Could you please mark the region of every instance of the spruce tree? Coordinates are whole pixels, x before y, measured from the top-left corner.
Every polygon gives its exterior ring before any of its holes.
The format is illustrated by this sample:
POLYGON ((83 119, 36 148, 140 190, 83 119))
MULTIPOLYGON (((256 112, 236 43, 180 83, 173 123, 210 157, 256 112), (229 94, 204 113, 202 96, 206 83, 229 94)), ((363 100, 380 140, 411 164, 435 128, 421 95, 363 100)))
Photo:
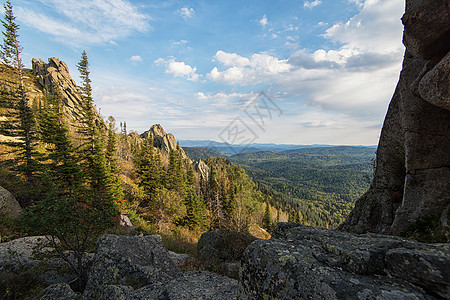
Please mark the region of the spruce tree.
POLYGON ((104 125, 102 120, 96 115, 93 103, 91 82, 90 75, 88 58, 86 52, 83 50, 81 60, 77 65, 82 83, 80 87, 82 101, 81 106, 81 118, 80 118, 77 132, 81 139, 81 142, 78 151, 89 185, 94 189, 101 193, 108 195, 107 185, 109 179, 105 151, 105 146, 103 138, 104 134, 104 125))
POLYGON ((116 200, 122 199, 124 195, 123 194, 122 188, 120 180, 120 169, 118 164, 117 153, 117 137, 114 118, 111 115, 108 119, 108 134, 106 150, 106 158, 109 176, 107 184, 108 193, 116 200))
POLYGON ((151 136, 149 139, 145 139, 142 143, 138 154, 136 157, 135 163, 140 180, 139 184, 143 189, 146 196, 146 204, 150 204, 155 198, 159 189, 162 187, 161 172, 161 163, 159 153, 155 151, 153 144, 153 140, 151 136))
POLYGON ((9 87, 2 84, 2 96, 5 95, 9 103, 5 105, 10 108, 9 120, 10 124, 2 127, 2 134, 17 139, 12 139, 8 141, 8 145, 16 149, 13 169, 24 175, 27 183, 35 183, 34 173, 36 172, 38 167, 36 159, 37 154, 34 148, 36 141, 34 128, 35 124, 33 114, 26 97, 26 93, 24 85, 23 67, 21 55, 23 49, 18 39, 19 37, 18 31, 20 27, 15 21, 16 17, 14 16, 12 4, 7 0, 4 6, 4 18, 1 22, 4 28, 3 35, 3 43, 1 46, 1 58, 3 62, 14 70, 15 77, 9 87))
POLYGON ((82 176, 81 169, 77 162, 74 152, 73 146, 70 140, 68 126, 63 112, 62 99, 58 86, 55 86, 53 95, 51 95, 45 90, 40 109, 38 114, 40 139, 46 146, 46 154, 43 159, 45 162, 44 167, 47 179, 51 180, 52 185, 59 191, 59 194, 71 193, 81 185, 83 181, 82 176))

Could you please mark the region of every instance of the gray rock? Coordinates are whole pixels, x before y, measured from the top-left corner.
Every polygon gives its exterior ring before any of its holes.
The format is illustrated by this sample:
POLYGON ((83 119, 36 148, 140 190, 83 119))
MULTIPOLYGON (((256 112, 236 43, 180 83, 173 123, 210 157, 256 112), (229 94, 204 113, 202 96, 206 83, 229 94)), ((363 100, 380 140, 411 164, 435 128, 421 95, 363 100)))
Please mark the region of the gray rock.
MULTIPOLYGON (((76 122, 80 113, 82 100, 80 92, 75 82, 71 77, 66 63, 54 57, 48 59, 48 63, 46 63, 41 59, 32 58, 32 68, 33 74, 37 77, 42 89, 46 89, 51 93, 53 93, 56 86, 58 86, 62 97, 64 111, 70 122, 76 122)), ((94 109, 97 118, 100 118, 100 114, 94 109)))
POLYGON ((200 259, 213 259, 223 261, 239 261, 242 257, 244 250, 257 238, 243 233, 222 229, 215 230, 203 233, 197 244, 197 252, 200 259))
POLYGON ((168 251, 170 259, 177 265, 178 265, 184 262, 188 259, 192 257, 191 255, 183 253, 176 253, 172 251, 168 251))
MULTIPOLYGON (((64 260, 53 255, 44 255, 50 253, 54 248, 44 246, 48 242, 45 236, 32 236, 17 239, 6 243, 0 243, 0 272, 7 272, 15 270, 36 268, 36 274, 39 280, 49 285, 59 283, 67 283, 77 278, 76 274, 71 269, 69 264, 64 260), (39 252, 41 254, 38 259, 35 254, 39 252)), ((85 264, 90 264, 90 257, 86 256, 85 264)), ((70 256, 69 257, 74 263, 74 258, 70 256)))
POLYGON ((450 299, 450 244, 443 244, 423 247, 417 246, 411 249, 405 248, 400 248, 389 250, 386 254, 385 259, 387 271, 394 276, 422 287, 431 294, 440 296, 446 299, 450 299))
POLYGON ((272 240, 257 240, 248 247, 241 262, 240 291, 240 299, 263 299, 267 298, 288 299, 435 299, 434 295, 441 295, 447 288, 443 282, 450 282, 448 272, 444 271, 450 262, 450 245, 432 245, 422 244, 399 238, 374 234, 358 235, 292 224, 281 224, 275 231, 272 240), (407 268, 401 263, 408 259, 412 263, 407 268), (427 266, 424 276, 417 274, 427 266), (427 277, 427 281, 423 281, 422 277, 427 277), (426 275, 435 272, 434 276, 426 275))
POLYGON ((40 295, 32 299, 35 300, 77 300, 81 298, 70 288, 70 286, 66 283, 59 283, 61 284, 56 284, 48 286, 40 295))
POLYGON ((133 292, 133 288, 129 286, 117 285, 108 285, 103 287, 99 300, 123 299, 129 299, 129 295, 133 292))
POLYGON ((125 227, 132 228, 133 226, 129 218, 127 217, 129 216, 124 215, 120 215, 119 225, 123 227, 125 227))
POLYGON ((122 285, 137 288, 160 282, 167 282, 182 275, 181 271, 177 267, 169 257, 168 250, 164 247, 160 236, 127 236, 103 235, 97 242, 97 248, 89 275, 84 297, 89 298, 100 296, 105 286, 110 285, 122 285))
POLYGON ((200 178, 204 181, 202 182, 207 182, 209 179, 210 170, 208 165, 202 160, 197 161, 199 162, 194 162, 193 165, 194 168, 197 173, 200 174, 200 178))
POLYGON ((11 193, 7 190, 0 186, 0 215, 6 215, 14 217, 16 217, 20 215, 22 211, 22 209, 19 203, 11 193))
MULTIPOLYGON (((174 136, 170 133, 166 133, 160 124, 156 124, 151 126, 150 130, 147 131, 142 134, 141 133, 141 137, 147 139, 151 136, 153 138, 154 146, 158 148, 163 152, 168 153, 172 150, 177 150, 178 144, 174 136)), ((187 157, 183 149, 180 147, 181 152, 183 158, 187 158, 187 157)))
POLYGON ((194 271, 184 273, 183 276, 169 282, 163 285, 145 287, 131 294, 129 299, 141 300, 145 299, 164 300, 188 300, 192 299, 213 300, 221 300, 236 299, 238 290, 238 282, 239 281, 210 272, 194 271))
POLYGON ((401 234, 409 230, 412 225, 420 221, 433 219, 438 220, 450 202, 450 144, 449 67, 450 35, 450 12, 447 1, 407 0, 405 13, 402 20, 405 27, 403 40, 406 48, 400 79, 386 115, 377 151, 376 169, 373 182, 368 192, 357 201, 354 209, 340 228, 345 231, 359 233, 371 232, 386 234, 401 234))

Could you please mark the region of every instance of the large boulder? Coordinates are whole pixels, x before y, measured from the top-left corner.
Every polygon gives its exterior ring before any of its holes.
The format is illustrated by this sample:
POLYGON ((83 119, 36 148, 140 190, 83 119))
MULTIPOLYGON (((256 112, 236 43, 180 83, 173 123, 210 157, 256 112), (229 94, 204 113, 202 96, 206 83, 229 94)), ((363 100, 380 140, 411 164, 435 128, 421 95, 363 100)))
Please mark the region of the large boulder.
POLYGON ((59 284, 54 284, 49 286, 38 296, 37 296, 32 300, 77 300, 81 298, 70 288, 70 286, 66 283, 61 283, 59 284))
POLYGON ((197 247, 197 252, 200 259, 210 259, 222 261, 239 261, 242 257, 244 251, 256 238, 247 234, 224 229, 215 230, 203 233, 198 242, 197 247))
MULTIPOLYGON (((39 281, 46 285, 61 283, 66 283, 74 280, 78 277, 70 267, 68 262, 51 254, 53 248, 47 247, 48 241, 45 236, 33 236, 16 239, 5 243, 0 243, 0 273, 11 272, 19 274, 24 270, 34 270, 33 273, 39 281), (41 255, 36 256, 37 252, 41 255)), ((91 257, 86 255, 84 264, 89 264, 91 257)), ((75 263, 73 256, 68 256, 72 263, 75 263)))
MULTIPOLYGON (((449 89, 450 9, 448 1, 406 0, 406 14, 401 18, 405 27, 403 40, 406 48, 402 69, 397 87, 390 104, 384 123, 378 147, 375 176, 369 191, 357 201, 354 209, 339 229, 357 233, 370 232, 388 234, 402 234, 420 222, 434 222, 439 220, 450 203, 450 106, 449 89)), ((449 228, 442 224, 442 228, 449 228)))
POLYGON ((107 285, 114 285, 129 286, 134 289, 157 283, 164 283, 181 276, 181 272, 172 260, 171 260, 167 249, 163 246, 161 237, 156 235, 150 236, 127 236, 103 235, 97 242, 97 249, 89 275, 84 297, 89 298, 99 297, 107 285))
POLYGON ((22 209, 19 203, 11 193, 7 190, 0 186, 0 215, 6 215, 10 216, 15 217, 21 214, 22 210, 22 209))
POLYGON ((240 280, 240 299, 268 299, 272 298, 283 299, 436 299, 435 297, 450 298, 450 244, 434 245, 423 244, 395 237, 371 234, 359 235, 310 227, 297 224, 282 224, 275 231, 270 240, 257 240, 248 247, 242 260, 242 268, 240 280))
POLYGON ((139 299, 170 300, 188 300, 192 299, 213 300, 223 300, 236 299, 238 291, 238 281, 233 279, 209 272, 203 271, 193 271, 184 273, 183 276, 173 280, 163 285, 162 284, 145 287, 129 294, 129 298, 138 300, 139 299))

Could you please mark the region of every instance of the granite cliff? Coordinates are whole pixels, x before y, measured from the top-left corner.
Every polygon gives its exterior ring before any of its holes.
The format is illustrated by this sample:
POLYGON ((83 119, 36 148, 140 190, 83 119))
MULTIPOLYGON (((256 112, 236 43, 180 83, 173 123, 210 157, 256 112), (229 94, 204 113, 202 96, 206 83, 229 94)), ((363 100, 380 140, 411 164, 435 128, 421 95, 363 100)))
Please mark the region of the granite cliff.
POLYGON ((404 28, 403 41, 406 47, 401 75, 386 116, 382 130, 377 152, 376 170, 370 190, 357 201, 354 209, 339 229, 345 231, 359 233, 370 232, 388 234, 401 234, 419 222, 423 222, 440 220, 441 229, 448 234, 449 228, 447 223, 450 207, 450 86, 449 82, 450 64, 450 5, 448 0, 430 1, 406 0, 406 13, 402 17, 404 28))

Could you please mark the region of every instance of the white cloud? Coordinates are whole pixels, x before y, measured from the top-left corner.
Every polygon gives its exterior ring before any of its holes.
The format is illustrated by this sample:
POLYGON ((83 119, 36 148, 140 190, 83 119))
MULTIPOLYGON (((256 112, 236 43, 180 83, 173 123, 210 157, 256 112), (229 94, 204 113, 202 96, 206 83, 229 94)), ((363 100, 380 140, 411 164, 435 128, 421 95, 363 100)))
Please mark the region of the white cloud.
POLYGON ((404 10, 404 0, 369 0, 365 2, 361 12, 344 23, 338 23, 327 29, 324 36, 334 42, 340 43, 344 43, 349 47, 364 49, 373 51, 385 53, 395 51, 403 48, 400 42, 403 29, 400 19, 404 10))
POLYGON ((16 7, 16 15, 21 22, 53 36, 61 42, 75 46, 83 47, 83 44, 94 44, 111 43, 117 39, 121 39, 135 32, 144 32, 150 29, 148 22, 149 17, 143 14, 132 4, 126 0, 109 0, 111 1, 97 0, 84 1, 76 0, 39 0, 39 2, 55 12, 57 15, 50 16, 43 13, 44 10, 39 6, 16 7))
POLYGON ((284 91, 291 97, 302 99, 312 107, 319 107, 326 111, 339 112, 365 124, 376 122, 380 122, 395 88, 397 81, 404 49, 401 43, 402 27, 399 19, 403 12, 403 0, 371 0, 366 1, 361 11, 347 22, 334 25, 329 28, 324 37, 340 45, 334 49, 301 49, 292 54, 288 60, 262 53, 245 57, 235 53, 227 53, 221 50, 216 53, 215 60, 227 68, 221 71, 220 66, 215 66, 207 76, 210 80, 231 84, 248 85, 263 82, 280 91, 284 91))
POLYGON ((267 24, 268 26, 268 20, 265 14, 259 21, 259 22, 264 28, 267 24))
POLYGON ((265 53, 254 54, 249 58, 241 56, 235 53, 229 53, 219 50, 214 57, 216 61, 229 68, 228 68, 221 72, 216 66, 206 75, 210 80, 233 84, 254 84, 268 80, 269 80, 276 75, 290 70, 290 66, 287 62, 287 60, 280 60, 265 53))
POLYGON ((195 10, 193 8, 187 7, 183 7, 178 10, 179 15, 183 17, 185 19, 192 18, 195 14, 195 10))
POLYGON ((182 40, 178 41, 170 41, 170 43, 171 47, 180 46, 186 45, 189 42, 186 40, 182 40))
POLYGON ((158 59, 154 61, 156 64, 165 64, 166 68, 165 72, 170 73, 174 75, 174 77, 183 77, 191 81, 196 81, 198 80, 200 75, 196 73, 197 69, 196 67, 191 67, 190 65, 186 64, 183 62, 178 62, 173 58, 166 60, 162 58, 158 59))
POLYGON ((313 1, 304 1, 304 7, 309 8, 311 9, 320 4, 321 4, 322 1, 320 0, 315 0, 313 1))
POLYGON ((131 56, 130 60, 133 62, 137 63, 138 62, 142 62, 143 60, 141 56, 135 55, 137 56, 131 56))

